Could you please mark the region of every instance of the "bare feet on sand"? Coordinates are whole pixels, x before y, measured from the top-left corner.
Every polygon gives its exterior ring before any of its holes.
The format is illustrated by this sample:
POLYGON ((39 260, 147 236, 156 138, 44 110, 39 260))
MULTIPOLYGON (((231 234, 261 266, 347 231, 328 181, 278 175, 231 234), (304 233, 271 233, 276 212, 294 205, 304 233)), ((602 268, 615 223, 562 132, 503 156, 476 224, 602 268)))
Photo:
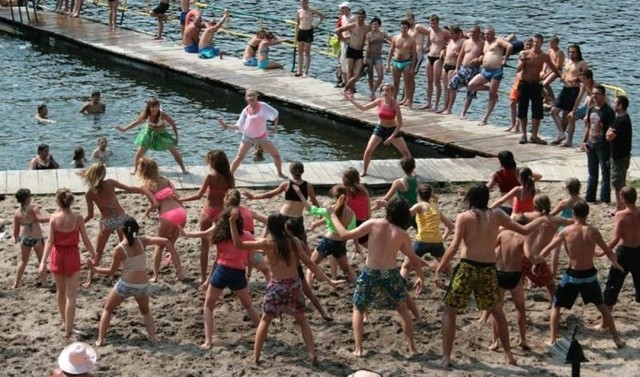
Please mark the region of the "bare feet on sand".
POLYGON ((208 350, 211 349, 212 345, 213 344, 205 342, 206 343, 204 343, 199 347, 204 350, 208 350))

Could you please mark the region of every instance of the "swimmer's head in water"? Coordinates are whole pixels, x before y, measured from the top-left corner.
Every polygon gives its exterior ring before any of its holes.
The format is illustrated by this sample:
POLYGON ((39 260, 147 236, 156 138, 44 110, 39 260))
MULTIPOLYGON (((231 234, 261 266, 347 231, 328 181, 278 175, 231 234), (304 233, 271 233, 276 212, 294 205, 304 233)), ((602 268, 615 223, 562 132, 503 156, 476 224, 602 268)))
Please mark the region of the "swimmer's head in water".
POLYGON ((99 162, 92 165, 81 173, 80 175, 82 179, 88 186, 88 191, 97 189, 104 179, 106 175, 106 167, 103 163, 99 162))
POLYGON ((99 91, 94 91, 93 93, 92 91, 91 97, 94 99, 100 99, 101 95, 101 92, 99 91))
POLYGON ((40 157, 44 158, 48 157, 49 153, 49 148, 48 144, 43 144, 45 143, 41 144, 40 144, 37 149, 37 153, 40 157))
POLYGON ((37 110, 38 114, 44 117, 48 114, 48 108, 46 104, 42 103, 37 108, 37 110))

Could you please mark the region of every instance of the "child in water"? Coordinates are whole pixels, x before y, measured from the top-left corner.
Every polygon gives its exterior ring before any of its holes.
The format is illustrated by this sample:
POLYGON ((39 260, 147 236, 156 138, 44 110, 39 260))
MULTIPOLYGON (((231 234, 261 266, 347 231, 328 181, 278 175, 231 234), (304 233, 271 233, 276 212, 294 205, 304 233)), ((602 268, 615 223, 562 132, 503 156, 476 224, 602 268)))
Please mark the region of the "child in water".
POLYGON ((97 139, 97 147, 92 153, 92 158, 93 162, 100 162, 106 165, 109 159, 112 155, 112 151, 108 147, 108 142, 106 137, 102 136, 97 139))
POLYGON ((82 147, 78 147, 74 149, 74 153, 72 163, 73 168, 80 169, 85 168, 85 164, 87 161, 85 157, 85 152, 83 148, 82 147))

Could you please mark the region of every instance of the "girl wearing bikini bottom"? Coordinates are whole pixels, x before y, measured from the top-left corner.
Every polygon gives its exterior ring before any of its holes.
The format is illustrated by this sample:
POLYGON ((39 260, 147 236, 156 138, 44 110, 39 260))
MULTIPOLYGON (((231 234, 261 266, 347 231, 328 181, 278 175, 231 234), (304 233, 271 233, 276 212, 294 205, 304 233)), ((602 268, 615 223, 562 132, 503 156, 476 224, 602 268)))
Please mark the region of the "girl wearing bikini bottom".
MULTIPOLYGON (((303 339, 307 349, 310 362, 315 365, 318 361, 316 355, 312 332, 305 315, 305 305, 301 279, 298 274, 297 267, 300 260, 322 279, 326 281, 333 286, 344 282, 329 279, 309 258, 302 249, 300 241, 288 235, 285 230, 286 217, 279 214, 271 214, 267 220, 267 232, 266 237, 253 241, 243 240, 236 226, 230 228, 231 235, 234 247, 244 250, 261 252, 265 254, 272 270, 272 278, 267 287, 262 306, 263 312, 256 334, 254 348, 253 362, 259 364, 261 351, 267 336, 269 326, 273 319, 285 314, 293 315, 301 330, 303 339)), ((235 209, 231 211, 229 221, 234 224, 241 215, 235 209)))
POLYGON ((87 262, 88 266, 92 272, 107 276, 113 276, 122 265, 121 276, 107 297, 100 321, 98 338, 94 345, 99 346, 104 345, 105 340, 112 314, 128 297, 134 297, 137 303, 147 331, 148 338, 151 343, 157 343, 154 320, 150 308, 150 287, 146 269, 147 260, 145 248, 150 245, 165 247, 169 250, 173 249, 171 242, 165 238, 144 236, 139 236, 139 226, 135 219, 129 217, 123 224, 124 239, 113 249, 111 267, 101 267, 92 261, 87 262))
POLYGON ((62 320, 66 339, 71 336, 74 326, 76 307, 76 299, 80 268, 81 268, 79 244, 80 238, 93 259, 97 258, 93 247, 87 234, 82 216, 73 212, 70 208, 74 201, 74 196, 69 189, 59 189, 56 198, 58 208, 57 212, 52 215, 50 219, 48 237, 39 269, 39 273, 44 273, 46 259, 49 263, 47 268, 55 276, 58 309, 62 320))
MULTIPOLYGON (((87 191, 85 195, 87 206, 87 214, 84 219, 85 224, 94 218, 94 204, 97 206, 101 216, 100 227, 96 242, 96 258, 95 263, 99 265, 106 245, 111 235, 116 231, 121 242, 123 238, 121 229, 126 221, 130 218, 125 212, 118 200, 115 193, 116 188, 124 191, 128 193, 136 193, 145 195, 148 199, 152 208, 158 208, 158 203, 151 192, 147 189, 129 186, 123 184, 113 179, 105 179, 106 175, 106 165, 100 162, 92 165, 87 169, 81 173, 81 177, 87 186, 87 191)), ((93 271, 90 270, 86 280, 83 286, 90 286, 93 276, 93 271)))
MULTIPOLYGON (((180 233, 180 229, 184 227, 187 219, 186 215, 186 211, 180 202, 173 185, 166 177, 160 175, 156 161, 150 158, 142 157, 137 167, 138 173, 138 177, 143 181, 141 188, 148 190, 153 194, 158 203, 159 220, 158 231, 158 236, 169 240, 172 246, 175 246, 175 243, 180 233)), ((160 268, 163 246, 161 245, 156 245, 153 260, 153 275, 151 279, 152 282, 157 282, 160 268)), ((175 266, 178 280, 185 279, 178 254, 173 247, 169 249, 170 259, 175 266)), ((152 209, 148 208, 147 216, 152 209)))
POLYGON ((382 85, 382 97, 374 100, 364 105, 357 103, 354 99, 352 94, 348 92, 344 93, 345 98, 361 111, 365 111, 377 107, 379 120, 379 125, 375 126, 373 133, 370 138, 364 152, 363 161, 363 170, 360 175, 364 177, 367 175, 368 167, 374 152, 381 142, 385 145, 392 145, 401 153, 404 158, 412 156, 403 138, 400 134, 400 130, 403 122, 400 107, 394 98, 395 90, 393 85, 387 83, 382 85))
MULTIPOLYGON (((225 196, 229 189, 235 188, 235 182, 233 174, 231 173, 229 161, 225 153, 220 150, 211 150, 207 155, 206 160, 210 167, 210 171, 205 177, 199 190, 196 194, 179 199, 183 203, 189 201, 201 199, 206 191, 207 194, 204 207, 202 208, 199 223, 200 230, 203 231, 211 227, 211 225, 217 221, 223 209, 225 196)), ((207 236, 201 239, 200 257, 201 277, 201 284, 206 281, 207 272, 208 256, 210 244, 207 236)))
MULTIPOLYGON (((30 190, 26 189, 20 189, 16 192, 15 196, 20 206, 14 213, 14 238, 15 242, 20 244, 20 249, 21 255, 17 267, 15 280, 12 288, 16 289, 19 285, 23 274, 26 268, 30 256, 31 248, 35 251, 39 264, 42 259, 44 240, 40 223, 44 223, 49 222, 49 218, 42 216, 38 207, 31 204, 32 198, 30 190)), ((46 275, 44 272, 39 275, 41 287, 45 287, 47 283, 46 275)))

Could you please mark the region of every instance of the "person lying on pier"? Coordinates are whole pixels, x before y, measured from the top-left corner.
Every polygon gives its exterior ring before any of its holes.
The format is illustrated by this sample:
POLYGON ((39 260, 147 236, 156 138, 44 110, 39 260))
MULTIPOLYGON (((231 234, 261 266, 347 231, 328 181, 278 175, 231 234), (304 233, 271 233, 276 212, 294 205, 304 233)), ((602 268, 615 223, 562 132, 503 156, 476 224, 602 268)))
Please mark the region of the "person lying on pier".
POLYGON ((267 35, 267 31, 261 28, 247 43, 247 45, 243 54, 242 61, 245 66, 257 67, 258 63, 256 56, 261 41, 265 39, 267 35))
POLYGON ((43 124, 48 124, 55 123, 55 121, 48 118, 48 109, 47 105, 43 103, 44 104, 40 104, 37 108, 37 112, 34 116, 34 119, 36 119, 38 123, 43 124))
POLYGON ((158 22, 157 32, 153 39, 156 40, 161 40, 163 31, 164 23, 167 18, 166 13, 169 9, 170 3, 169 5, 169 0, 160 0, 158 6, 151 11, 149 15, 157 18, 158 22))
POLYGON ((199 41, 198 48, 199 53, 199 57, 205 59, 209 59, 219 55, 222 60, 222 52, 219 48, 215 47, 213 42, 214 38, 214 34, 222 27, 229 16, 229 13, 225 10, 222 18, 218 21, 212 20, 205 24, 207 25, 199 41))
POLYGON ((258 68, 265 70, 268 69, 281 69, 284 67, 279 63, 274 61, 270 61, 269 56, 269 47, 284 42, 284 41, 278 39, 272 32, 268 32, 265 39, 260 42, 257 53, 258 57, 257 64, 258 68))

